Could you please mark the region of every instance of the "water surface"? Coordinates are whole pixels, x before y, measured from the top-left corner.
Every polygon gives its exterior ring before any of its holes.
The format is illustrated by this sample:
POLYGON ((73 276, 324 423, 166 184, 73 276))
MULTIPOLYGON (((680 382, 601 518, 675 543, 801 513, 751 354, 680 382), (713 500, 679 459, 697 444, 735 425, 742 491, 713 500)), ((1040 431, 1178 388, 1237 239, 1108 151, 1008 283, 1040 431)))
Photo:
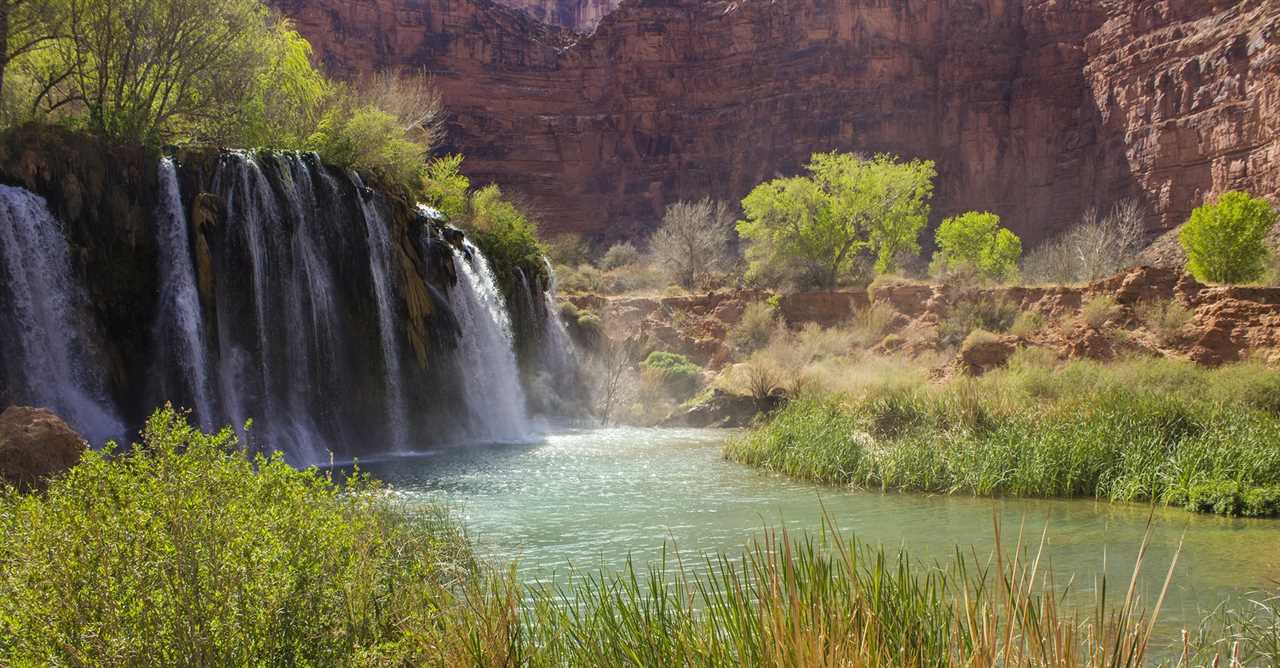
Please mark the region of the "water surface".
POLYGON ((1012 544, 1021 528, 1027 543, 1037 544, 1048 525, 1048 553, 1057 582, 1071 584, 1081 603, 1092 599, 1094 577, 1106 564, 1111 590, 1122 596, 1150 517, 1154 535, 1141 581, 1149 602, 1155 599, 1181 537, 1186 537, 1162 620, 1168 629, 1200 620, 1203 612, 1228 599, 1270 586, 1280 577, 1280 521, 1229 519, 1135 505, 1076 500, 1023 500, 879 493, 798 482, 723 460, 721 450, 727 431, 620 428, 559 432, 534 445, 457 446, 400 458, 361 462, 361 466, 387 482, 408 502, 445 499, 456 508, 482 553, 496 561, 518 560, 521 576, 529 580, 562 577, 571 565, 582 568, 619 568, 629 556, 642 563, 660 556, 665 542, 673 542, 683 554, 720 550, 736 551, 765 526, 817 530, 824 510, 837 526, 866 542, 908 550, 913 559, 928 564, 952 562, 957 546, 985 557, 991 553, 996 518, 1002 523, 1006 544, 1012 544))

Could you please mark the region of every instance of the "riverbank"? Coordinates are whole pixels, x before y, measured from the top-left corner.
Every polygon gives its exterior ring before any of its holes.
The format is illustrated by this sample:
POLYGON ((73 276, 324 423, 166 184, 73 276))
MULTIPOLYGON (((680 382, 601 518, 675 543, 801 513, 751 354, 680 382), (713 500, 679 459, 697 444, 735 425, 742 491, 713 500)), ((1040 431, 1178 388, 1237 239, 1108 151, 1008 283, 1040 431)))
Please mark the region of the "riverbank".
MULTIPOLYGON (((1012 529, 1005 534, 1001 561, 988 562, 985 549, 939 566, 841 536, 839 514, 830 514, 826 532, 786 531, 760 534, 744 548, 712 551, 705 562, 686 560, 673 550, 665 562, 641 560, 601 571, 589 567, 555 587, 516 579, 514 563, 477 559, 454 514, 444 513, 437 502, 418 503, 408 487, 389 489, 364 478, 338 484, 327 474, 292 469, 277 460, 247 460, 229 431, 210 438, 191 430, 170 413, 152 420, 143 446, 113 459, 94 452, 41 495, 0 497, 0 610, 0 659, 11 666, 76 660, 103 665, 238 664, 241 659, 298 665, 813 665, 844 661, 867 666, 986 664, 998 655, 1032 665, 1144 665, 1168 654, 1177 639, 1152 624, 1172 557, 1162 536, 1152 540, 1143 568, 1155 584, 1125 596, 1129 575, 1122 566, 1105 607, 1082 609, 1053 588, 1040 588, 1055 554, 1051 546, 1039 560, 1039 534, 1032 528, 1018 551, 1012 529)), ((631 470, 629 448, 603 441, 589 448, 554 440, 542 447, 491 449, 487 466, 459 468, 460 481, 504 466, 526 480, 529 462, 550 459, 553 470, 597 451, 609 470, 631 470)), ((1255 626, 1214 627, 1203 637, 1192 627, 1190 651, 1200 664, 1247 632, 1259 638, 1239 651, 1257 652, 1269 628, 1250 616, 1255 626)), ((515 534, 534 529, 529 519, 510 518, 515 534)), ((449 466, 436 455, 422 459, 433 472, 449 466)), ((652 450, 634 451, 635 462, 654 462, 652 450)), ((404 473, 413 463, 405 460, 388 466, 404 473)), ((565 552, 564 563, 580 560, 585 554, 565 552)), ((511 497, 494 494, 496 503, 511 507, 511 497)), ((689 491, 715 499, 712 489, 689 491)), ((1186 564, 1197 559, 1189 545, 1186 564)))
POLYGON ((735 461, 810 480, 887 490, 992 496, 1079 497, 1164 504, 1201 512, 1258 517, 1280 515, 1280 376, 1259 363, 1241 363, 1210 369, 1174 360, 1134 358, 1106 363, 1075 361, 1058 367, 1032 349, 1015 354, 1008 365, 977 378, 958 378, 939 383, 911 382, 907 374, 884 375, 853 392, 812 391, 797 397, 761 426, 726 446, 725 455, 735 461))

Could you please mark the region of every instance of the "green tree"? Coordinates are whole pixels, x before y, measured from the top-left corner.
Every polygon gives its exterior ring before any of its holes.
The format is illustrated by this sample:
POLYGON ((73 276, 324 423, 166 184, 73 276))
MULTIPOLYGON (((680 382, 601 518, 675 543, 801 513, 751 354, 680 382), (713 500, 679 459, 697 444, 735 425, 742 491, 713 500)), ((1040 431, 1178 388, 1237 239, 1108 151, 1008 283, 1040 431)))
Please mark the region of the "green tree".
POLYGON ((1005 280, 1016 276, 1022 250, 1020 238, 1009 230, 1000 226, 1000 218, 993 213, 972 211, 944 219, 936 233, 935 242, 937 247, 931 267, 935 273, 970 272, 986 280, 1005 280))
POLYGON ((1256 280, 1264 274, 1267 255, 1265 238, 1277 220, 1277 213, 1267 201, 1240 191, 1233 191, 1222 194, 1215 203, 1202 205, 1193 211, 1189 220, 1180 231, 1179 239, 1188 256, 1188 269, 1200 281, 1232 284, 1256 280))
POLYGON ((897 254, 919 252, 918 234, 926 223, 936 170, 933 162, 921 160, 902 162, 890 155, 879 155, 869 159, 857 155, 832 152, 814 154, 807 168, 809 175, 777 179, 760 184, 742 201, 745 219, 738 222, 738 234, 747 241, 748 277, 768 280, 780 272, 796 274, 801 282, 826 288, 834 287, 860 254, 873 255, 877 272, 893 271, 897 254))
POLYGON ((9 65, 51 47, 63 34, 66 6, 65 0, 0 0, 0 100, 4 100, 4 110, 9 118, 13 118, 15 105, 11 103, 13 96, 6 87, 9 65))
POLYGON ((86 110, 88 127, 98 133, 113 138, 153 142, 187 134, 203 121, 233 116, 244 100, 253 94, 260 71, 269 64, 272 39, 272 17, 264 4, 258 0, 67 0, 65 38, 57 41, 62 61, 69 65, 71 84, 65 92, 86 110))

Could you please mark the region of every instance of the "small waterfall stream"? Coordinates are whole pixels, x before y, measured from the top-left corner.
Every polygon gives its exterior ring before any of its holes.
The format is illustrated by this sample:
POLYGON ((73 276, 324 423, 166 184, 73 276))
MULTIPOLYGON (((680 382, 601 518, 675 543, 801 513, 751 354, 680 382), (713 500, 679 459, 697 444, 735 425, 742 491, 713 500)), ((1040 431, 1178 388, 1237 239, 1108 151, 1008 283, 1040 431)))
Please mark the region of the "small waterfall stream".
POLYGON ((371 194, 367 194, 357 174, 352 173, 352 178, 357 188, 368 236, 370 270, 373 280, 377 305, 378 326, 385 368, 386 389, 391 413, 389 417, 393 450, 402 451, 407 447, 408 439, 404 393, 401 386, 400 349, 396 332, 396 312, 392 302, 391 243, 389 231, 385 220, 371 194))
POLYGON ((514 336, 509 314, 493 273, 484 255, 476 248, 468 244, 465 251, 454 251, 459 284, 448 295, 464 333, 459 345, 460 363, 464 371, 463 390, 470 415, 470 436, 475 440, 487 442, 518 442, 530 439, 534 433, 528 416, 514 348, 514 336))
POLYGON ((161 393, 166 397, 190 396, 196 422, 206 429, 213 428, 216 412, 210 400, 203 321, 193 261, 191 257, 187 218, 184 210, 174 160, 164 157, 159 166, 160 199, 156 212, 157 257, 161 293, 156 330, 158 354, 156 360, 159 367, 153 375, 161 380, 161 393), (185 395, 178 395, 163 382, 170 375, 165 367, 176 367, 182 376, 185 395))
POLYGON ((88 316, 77 312, 88 305, 85 297, 72 278, 70 250, 58 220, 51 214, 44 199, 24 189, 0 185, 0 287, 0 363, 13 396, 1 397, 0 405, 7 402, 32 404, 52 409, 95 443, 122 436, 126 430, 109 406, 103 389, 102 368, 94 364, 89 355, 90 338, 83 328, 88 316))

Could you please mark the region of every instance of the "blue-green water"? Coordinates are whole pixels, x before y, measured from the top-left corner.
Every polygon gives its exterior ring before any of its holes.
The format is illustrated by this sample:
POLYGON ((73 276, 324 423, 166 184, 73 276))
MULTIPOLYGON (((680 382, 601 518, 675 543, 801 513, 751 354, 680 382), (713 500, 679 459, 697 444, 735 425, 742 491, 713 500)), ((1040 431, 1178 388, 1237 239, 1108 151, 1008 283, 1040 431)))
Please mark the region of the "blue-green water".
POLYGON ((1229 519, 1172 510, 1078 500, 1035 500, 887 494, 796 482, 723 460, 720 448, 728 433, 721 430, 621 429, 566 431, 534 444, 454 447, 400 458, 361 462, 361 467, 388 482, 406 503, 444 499, 457 510, 482 553, 496 561, 518 560, 521 577, 541 580, 566 573, 570 566, 618 568, 631 555, 640 563, 660 556, 664 542, 673 542, 682 553, 738 549, 765 526, 813 530, 821 526, 823 510, 839 528, 871 543, 907 548, 912 558, 925 563, 951 563, 957 546, 987 558, 993 545, 995 520, 1002 522, 1005 545, 1012 545, 1020 528, 1033 548, 1047 525, 1048 553, 1056 581, 1071 586, 1081 604, 1092 600, 1094 577, 1106 565, 1112 592, 1123 595, 1150 517, 1153 539, 1140 581, 1150 603, 1155 600, 1179 541, 1186 535, 1161 623, 1172 633, 1181 625, 1195 625, 1209 608, 1253 591, 1280 589, 1280 521, 1229 519))

